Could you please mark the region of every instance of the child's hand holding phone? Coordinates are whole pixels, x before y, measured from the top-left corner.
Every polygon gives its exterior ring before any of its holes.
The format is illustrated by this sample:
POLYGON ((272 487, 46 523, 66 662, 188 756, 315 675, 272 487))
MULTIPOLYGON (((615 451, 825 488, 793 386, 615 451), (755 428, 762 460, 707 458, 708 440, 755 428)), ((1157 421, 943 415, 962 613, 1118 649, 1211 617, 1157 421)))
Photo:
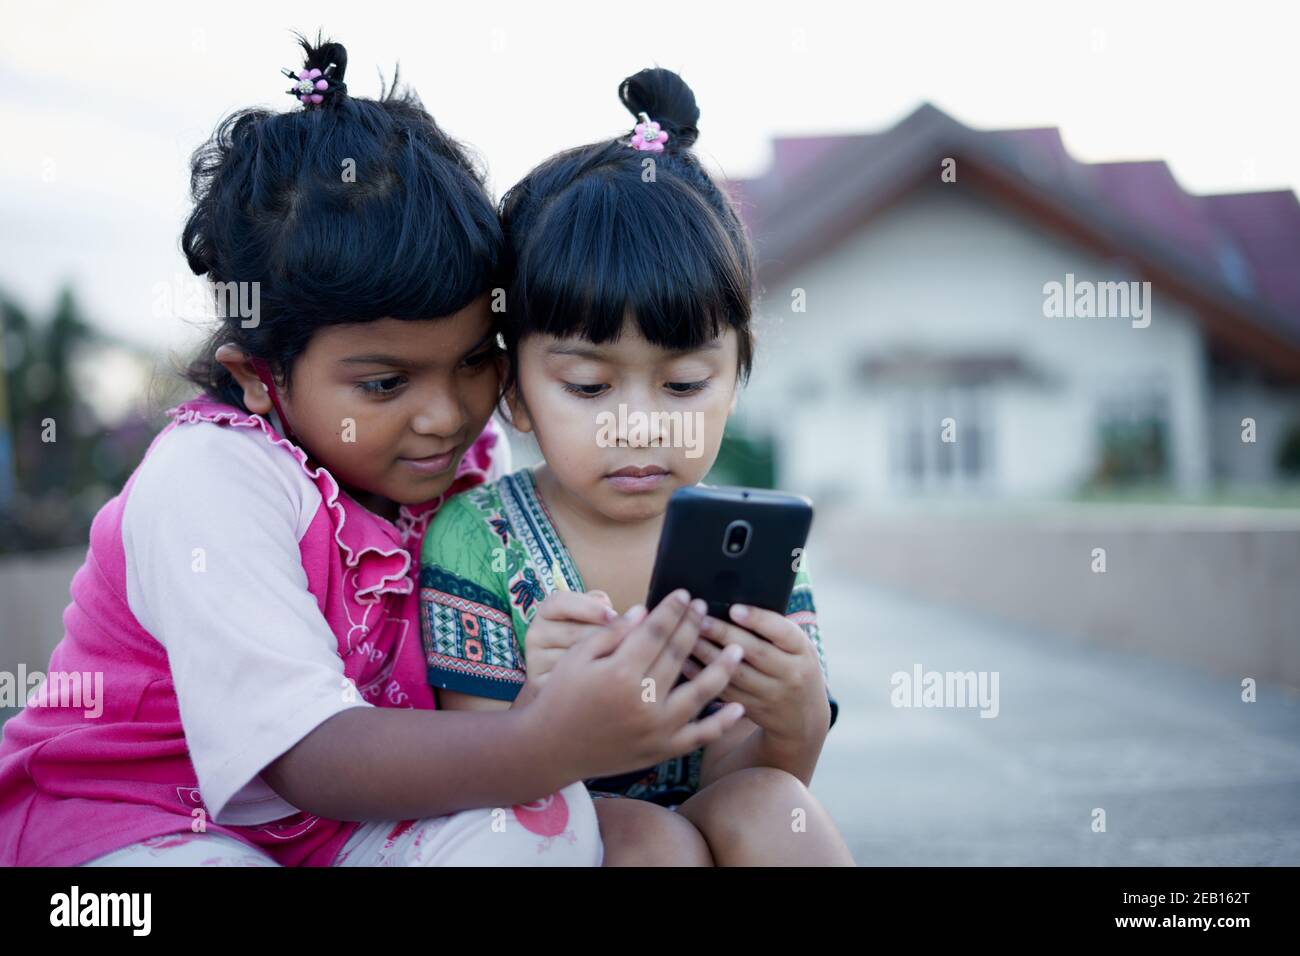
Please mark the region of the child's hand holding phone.
POLYGON ((670 589, 683 586, 706 601, 710 611, 691 660, 682 669, 687 678, 714 661, 729 644, 738 644, 746 654, 743 662, 720 700, 745 704, 747 714, 774 744, 804 751, 819 746, 830 726, 831 711, 816 647, 800 627, 785 615, 812 520, 812 503, 805 497, 760 489, 695 486, 676 490, 670 499, 653 572, 649 600, 651 606, 670 589))
POLYGON ((558 590, 551 593, 538 607, 525 635, 525 665, 528 682, 540 687, 549 672, 567 650, 583 639, 599 632, 617 616, 607 594, 601 590, 582 593, 565 590, 558 590))
POLYGON ((722 738, 743 716, 743 706, 732 702, 706 717, 698 717, 705 704, 723 690, 743 655, 741 648, 729 648, 693 679, 678 685, 682 665, 699 638, 699 624, 705 615, 705 603, 677 590, 651 612, 639 605, 602 628, 598 624, 590 637, 577 640, 559 659, 531 706, 537 713, 538 750, 582 779, 631 772, 706 746, 722 738), (646 699, 646 687, 672 688, 646 699))
POLYGON ((746 716, 763 729, 773 743, 797 747, 826 738, 831 716, 826 688, 816 649, 802 629, 782 613, 733 603, 729 610, 734 624, 706 615, 692 657, 683 667, 683 675, 690 679, 702 669, 696 659, 706 666, 719 658, 726 646, 737 643, 744 651, 744 657, 719 699, 744 704, 746 716))

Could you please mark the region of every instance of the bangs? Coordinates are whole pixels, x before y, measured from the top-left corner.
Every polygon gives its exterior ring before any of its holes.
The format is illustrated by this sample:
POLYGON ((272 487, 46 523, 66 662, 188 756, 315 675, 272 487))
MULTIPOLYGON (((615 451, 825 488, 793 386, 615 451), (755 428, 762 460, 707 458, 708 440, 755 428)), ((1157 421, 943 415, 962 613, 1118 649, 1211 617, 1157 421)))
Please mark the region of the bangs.
POLYGON ((698 348, 730 328, 745 329, 750 317, 750 275, 745 257, 715 211, 695 190, 675 176, 660 176, 657 181, 642 182, 639 162, 620 168, 607 168, 576 180, 547 206, 519 252, 514 280, 516 292, 507 312, 514 339, 532 333, 581 338, 598 345, 618 339, 629 311, 647 342, 669 350, 698 348))

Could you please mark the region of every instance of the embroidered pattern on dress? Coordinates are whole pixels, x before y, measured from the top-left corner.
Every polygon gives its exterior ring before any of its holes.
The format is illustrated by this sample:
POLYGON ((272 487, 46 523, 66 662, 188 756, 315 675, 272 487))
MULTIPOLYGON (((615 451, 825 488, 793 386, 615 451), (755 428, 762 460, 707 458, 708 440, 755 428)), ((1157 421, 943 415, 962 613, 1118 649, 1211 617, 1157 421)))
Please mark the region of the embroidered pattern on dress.
POLYGON ((465 692, 484 691, 494 699, 512 699, 526 679, 524 664, 515 639, 510 612, 495 595, 471 581, 440 568, 424 567, 421 571, 420 609, 428 672, 435 685, 450 690, 465 692))

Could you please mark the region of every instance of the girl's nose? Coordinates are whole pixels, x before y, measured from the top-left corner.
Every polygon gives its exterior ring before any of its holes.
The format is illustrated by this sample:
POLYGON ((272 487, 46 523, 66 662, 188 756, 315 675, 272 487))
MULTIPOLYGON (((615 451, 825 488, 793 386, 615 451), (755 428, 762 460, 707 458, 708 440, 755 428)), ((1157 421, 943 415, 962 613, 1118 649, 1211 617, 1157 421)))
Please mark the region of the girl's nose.
POLYGON ((437 436, 451 436, 462 430, 467 420, 459 395, 454 389, 440 387, 432 390, 424 396, 416 412, 411 419, 411 428, 419 434, 437 436))
POLYGON ((630 391, 627 395, 628 401, 625 415, 620 415, 620 441, 630 447, 654 447, 664 443, 664 432, 668 421, 663 409, 657 407, 654 395, 650 389, 630 391))

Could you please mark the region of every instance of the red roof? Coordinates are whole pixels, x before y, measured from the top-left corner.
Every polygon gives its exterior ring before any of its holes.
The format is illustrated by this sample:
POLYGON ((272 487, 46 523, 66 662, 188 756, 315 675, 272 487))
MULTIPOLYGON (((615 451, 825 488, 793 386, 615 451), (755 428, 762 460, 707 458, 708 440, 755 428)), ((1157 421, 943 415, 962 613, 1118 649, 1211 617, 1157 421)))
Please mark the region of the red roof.
POLYGON ((1292 190, 1202 196, 1185 192, 1163 160, 1085 164, 1069 155, 1056 128, 979 131, 968 128, 927 103, 888 130, 870 134, 778 138, 774 143, 774 163, 762 177, 729 184, 758 243, 761 265, 764 251, 771 253, 778 270, 825 246, 827 236, 846 235, 850 213, 865 215, 879 204, 871 195, 896 192, 908 169, 937 169, 927 158, 916 160, 927 151, 940 157, 966 151, 1006 179, 1048 198, 1065 217, 1076 216, 1094 230, 1113 236, 1118 246, 1128 242, 1217 299, 1226 311, 1244 314, 1272 334, 1281 332, 1300 350, 1300 204, 1292 190))
POLYGON ((1295 193, 1289 190, 1202 196, 1201 201, 1212 222, 1233 241, 1246 262, 1257 292, 1293 315, 1300 315, 1300 206, 1295 193))

